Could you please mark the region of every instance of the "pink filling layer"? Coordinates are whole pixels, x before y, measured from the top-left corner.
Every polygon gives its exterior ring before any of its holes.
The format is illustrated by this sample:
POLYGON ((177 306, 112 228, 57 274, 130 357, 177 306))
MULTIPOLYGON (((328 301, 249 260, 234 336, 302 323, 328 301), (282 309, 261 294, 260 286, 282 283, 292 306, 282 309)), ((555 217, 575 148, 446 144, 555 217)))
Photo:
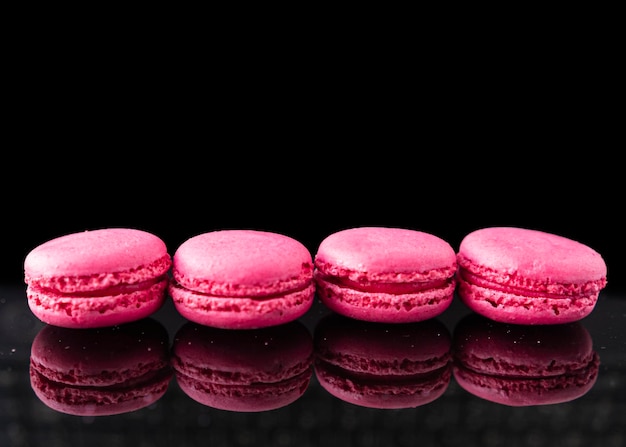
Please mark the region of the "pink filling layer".
POLYGON ((316 278, 320 281, 335 284, 340 287, 352 289, 363 292, 370 293, 405 294, 417 293, 447 286, 454 280, 451 276, 443 278, 425 279, 415 282, 375 282, 361 277, 357 282, 349 277, 339 277, 331 276, 317 271, 316 278))
POLYGON ((449 282, 456 272, 456 265, 448 267, 419 272, 414 271, 408 272, 364 272, 345 268, 332 263, 326 263, 318 258, 315 262, 316 276, 321 278, 325 281, 367 292, 396 293, 412 293, 439 287, 449 282))
POLYGON ((118 284, 105 288, 88 291, 65 292, 55 289, 44 288, 34 284, 28 287, 33 294, 44 295, 51 299, 55 297, 60 298, 88 298, 109 297, 121 295, 127 295, 144 290, 148 290, 155 285, 168 280, 166 276, 163 276, 132 284, 118 284))
POLYGON ((285 308, 301 305, 313 297, 314 291, 314 286, 311 282, 305 288, 293 290, 272 296, 244 297, 234 297, 216 296, 187 289, 174 281, 170 283, 169 291, 176 304, 182 305, 187 308, 208 311, 247 312, 258 312, 262 313, 285 308))
POLYGON ((471 309, 480 314, 501 322, 508 322, 518 324, 553 324, 570 322, 580 320, 592 311, 597 301, 597 296, 565 297, 555 298, 530 296, 524 296, 486 288, 469 283, 460 278, 457 291, 462 301, 471 309))
POLYGON ((169 287, 169 293, 178 312, 191 321, 208 326, 226 328, 248 329, 265 327, 280 324, 297 319, 305 313, 311 307, 315 293, 315 284, 309 283, 304 289, 291 291, 285 294, 261 297, 231 297, 213 296, 189 290, 172 281, 169 287))
POLYGON ((320 298, 329 308, 344 315, 367 321, 392 322, 410 322, 426 320, 442 313, 450 304, 453 298, 456 282, 452 279, 437 288, 413 293, 397 294, 374 292, 365 292, 355 289, 338 285, 333 282, 326 282, 317 277, 317 291, 320 298))
POLYGON ((178 284, 186 289, 199 293, 213 296, 234 297, 252 297, 269 296, 288 293, 305 288, 311 283, 312 277, 312 265, 304 262, 299 276, 263 282, 262 280, 252 280, 248 283, 239 282, 235 283, 230 283, 192 276, 187 276, 179 270, 173 269, 172 273, 174 278, 178 284))
POLYGON ((117 294, 105 292, 110 289, 112 290, 116 287, 141 283, 149 279, 157 280, 166 275, 171 265, 171 259, 169 255, 168 254, 148 265, 144 265, 128 271, 102 273, 94 275, 70 277, 65 276, 61 277, 36 277, 26 276, 25 280, 29 287, 38 289, 53 290, 64 295, 84 293, 90 296, 94 296, 96 291, 102 291, 99 295, 117 294))
POLYGON ((606 278, 580 283, 556 283, 547 278, 541 280, 525 277, 516 272, 500 272, 477 265, 459 255, 459 269, 458 274, 466 283, 506 293, 534 297, 541 297, 554 298, 584 296, 596 296, 606 286, 606 278))
POLYGON ((148 316, 160 308, 165 299, 165 292, 168 281, 167 277, 163 277, 160 281, 149 281, 146 289, 132 287, 130 291, 123 288, 121 293, 119 287, 113 288, 115 294, 92 297, 80 295, 80 296, 53 294, 48 290, 35 289, 31 287, 27 288, 28 303, 31 310, 38 318, 47 323, 63 327, 73 327, 80 328, 108 326, 136 320, 148 316))

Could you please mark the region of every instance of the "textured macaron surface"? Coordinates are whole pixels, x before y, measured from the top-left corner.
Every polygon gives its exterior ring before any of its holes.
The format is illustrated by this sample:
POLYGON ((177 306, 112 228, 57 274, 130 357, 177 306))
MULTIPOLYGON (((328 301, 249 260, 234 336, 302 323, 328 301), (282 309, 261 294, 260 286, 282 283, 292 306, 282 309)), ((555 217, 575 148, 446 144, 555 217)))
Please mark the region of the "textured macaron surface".
POLYGON ((405 293, 431 287, 454 276, 456 269, 456 260, 454 250, 447 242, 434 235, 409 229, 377 227, 360 227, 340 231, 330 235, 322 241, 318 248, 315 258, 315 266, 320 274, 326 277, 331 277, 349 286, 376 291, 396 293, 405 293))
POLYGON ((605 262, 599 253, 582 243, 557 235, 529 229, 510 227, 493 227, 477 230, 468 234, 461 242, 457 256, 458 266, 458 295, 473 310, 496 321, 520 324, 556 324, 581 320, 593 310, 601 290, 605 287, 607 270, 605 262))
POLYGON ((469 234, 463 239, 459 247, 458 260, 463 276, 470 282, 482 283, 494 285, 502 285, 543 294, 563 295, 596 293, 605 286, 607 270, 605 262, 599 253, 589 247, 578 242, 561 236, 530 229, 507 227, 495 227, 478 230, 469 234))
POLYGON ((172 263, 164 242, 153 234, 139 230, 122 228, 109 228, 70 234, 53 239, 40 245, 27 254, 24 263, 25 282, 31 287, 54 290, 64 294, 91 292, 114 287, 119 285, 137 284, 141 282, 158 278, 166 274, 172 263))
POLYGON ((222 297, 251 297, 268 296, 305 289, 312 283, 313 271, 311 255, 307 248, 297 240, 281 234, 254 230, 221 230, 198 235, 183 242, 176 251, 173 258, 173 277, 180 286, 195 292, 222 297))
POLYGON ((337 232, 326 237, 319 245, 314 261, 314 275, 320 299, 333 311, 358 320, 394 323, 406 323, 426 320, 442 313, 451 304, 456 283, 456 255, 452 247, 444 240, 434 235, 410 229, 383 227, 358 227, 337 232))

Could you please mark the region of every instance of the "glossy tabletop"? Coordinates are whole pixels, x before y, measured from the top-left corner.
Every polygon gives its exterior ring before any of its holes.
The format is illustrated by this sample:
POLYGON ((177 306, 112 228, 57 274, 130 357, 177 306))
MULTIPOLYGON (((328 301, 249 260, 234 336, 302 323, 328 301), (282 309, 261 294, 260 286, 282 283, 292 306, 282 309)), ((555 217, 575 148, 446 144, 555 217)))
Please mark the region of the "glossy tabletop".
POLYGON ((626 446, 626 296, 602 293, 593 313, 576 325, 576 331, 589 338, 596 361, 580 377, 560 382, 547 378, 532 381, 532 401, 516 400, 516 393, 531 386, 515 377, 512 382, 492 380, 480 383, 496 383, 498 400, 461 385, 456 376, 458 359, 456 350, 469 340, 511 346, 507 355, 525 357, 528 351, 515 350, 518 342, 554 345, 549 352, 559 351, 559 343, 570 346, 576 342, 565 327, 552 327, 546 333, 535 327, 501 327, 481 319, 466 308, 457 297, 444 313, 431 321, 393 328, 353 321, 343 323, 317 300, 307 314, 287 327, 245 335, 259 345, 254 353, 238 331, 209 331, 192 325, 178 314, 169 300, 149 321, 140 321, 134 337, 125 339, 107 329, 61 333, 37 320, 28 309, 24 286, 4 286, 0 288, 0 422, 0 446, 65 446, 69 445, 164 446, 206 445, 210 446, 281 445, 314 446, 476 446, 505 445, 626 446), (161 385, 151 389, 135 379, 104 391, 120 399, 132 389, 134 405, 117 405, 115 397, 91 405, 85 395, 94 400, 92 387, 82 384, 41 385, 31 366, 31 349, 35 340, 51 344, 50 355, 64 355, 71 349, 92 350, 81 363, 120 363, 135 342, 144 350, 158 350, 169 364, 157 375, 161 385), (268 362, 289 366, 297 342, 311 349, 305 373, 288 397, 280 398, 281 388, 262 392, 276 398, 258 403, 259 392, 252 389, 256 384, 234 388, 224 394, 206 383, 198 385, 180 372, 182 345, 200 348, 188 357, 192 368, 200 374, 216 356, 213 344, 219 344, 226 354, 248 365, 254 359, 264 368, 264 349, 268 349, 268 362), (361 345, 360 355, 367 357, 368 349, 362 349, 364 337, 373 336, 371 355, 380 357, 387 345, 390 357, 405 349, 425 355, 435 349, 431 343, 448 348, 442 364, 426 374, 417 373, 401 378, 372 376, 372 370, 352 373, 336 369, 333 381, 340 391, 329 387, 326 375, 321 381, 322 347, 329 337, 340 337, 345 349, 361 345), (205 365, 192 365, 201 356, 205 365), (367 389, 366 398, 358 394, 367 389))

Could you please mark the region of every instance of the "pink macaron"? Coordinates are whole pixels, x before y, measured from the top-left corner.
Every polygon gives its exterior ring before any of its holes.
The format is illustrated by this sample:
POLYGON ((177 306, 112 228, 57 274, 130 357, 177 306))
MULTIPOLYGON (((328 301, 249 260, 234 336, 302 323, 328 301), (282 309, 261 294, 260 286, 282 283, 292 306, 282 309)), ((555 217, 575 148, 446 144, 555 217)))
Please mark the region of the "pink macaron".
POLYGON ((250 329, 272 326, 295 320, 307 312, 312 305, 315 292, 311 254, 303 244, 288 236, 271 232, 245 229, 241 230, 220 230, 197 235, 183 242, 174 253, 172 273, 174 280, 170 283, 169 292, 179 313, 189 320, 203 325, 229 329, 250 329))
POLYGON ((348 403, 363 407, 382 409, 414 408, 431 403, 444 394, 450 382, 452 361, 451 336, 446 326, 435 318, 416 323, 394 324, 377 323, 360 321, 332 313, 320 320, 315 329, 314 342, 316 357, 314 370, 321 386, 332 395, 348 403))
POLYGON ((306 327, 297 320, 280 325, 250 330, 233 330, 211 327, 189 322, 182 326, 175 336, 172 351, 172 363, 178 385, 191 398, 197 402, 216 409, 241 412, 257 412, 273 410, 290 405, 302 396, 308 387, 312 376, 313 346, 311 335, 306 327))
POLYGON ((320 299, 330 309, 338 313, 355 319, 374 322, 399 323, 416 322, 435 317, 445 311, 452 302, 455 288, 456 259, 455 252, 448 242, 432 234, 409 229, 381 227, 359 227, 340 231, 326 237, 319 245, 314 261, 315 269, 314 274, 320 299))
POLYGON ((44 326, 35 337, 31 346, 30 369, 31 387, 39 399, 49 407, 62 413, 85 416, 100 416, 126 413, 144 408, 154 403, 164 395, 173 376, 169 360, 169 337, 164 327, 155 320, 148 318, 131 323, 103 328, 81 329, 66 328, 50 325, 44 326))
POLYGON ((108 228, 69 234, 48 241, 29 251, 23 263, 29 308, 43 322, 67 328, 89 328, 109 326, 138 320, 152 314, 161 307, 164 302, 171 260, 164 242, 155 235, 141 230, 125 228, 108 228))
POLYGON ((471 394, 486 400, 508 406, 523 406, 546 405, 567 402, 580 398, 592 388, 598 377, 600 359, 593 347, 591 336, 580 321, 558 325, 518 325, 496 322, 480 315, 473 313, 462 319, 455 328, 453 339, 454 364, 453 371, 455 379, 460 386, 471 394))
POLYGON ((472 310, 495 321, 520 324, 556 324, 577 321, 587 316, 594 309, 600 292, 606 285, 607 267, 601 255, 591 248, 576 241, 557 235, 535 230, 512 227, 491 227, 477 230, 465 236, 460 245, 457 256, 458 266, 458 293, 463 302, 472 310))

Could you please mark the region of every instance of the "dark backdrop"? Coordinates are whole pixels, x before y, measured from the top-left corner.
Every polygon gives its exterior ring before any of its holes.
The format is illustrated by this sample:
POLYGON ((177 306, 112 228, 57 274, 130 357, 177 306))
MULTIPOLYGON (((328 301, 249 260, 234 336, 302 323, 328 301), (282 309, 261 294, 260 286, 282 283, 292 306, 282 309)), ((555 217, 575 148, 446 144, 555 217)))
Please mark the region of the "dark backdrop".
POLYGON ((490 38, 474 44, 475 32, 465 40, 423 44, 409 54, 397 51, 395 45, 339 45, 334 56, 329 45, 312 44, 285 52, 284 42, 272 51, 247 39, 234 49, 220 44, 196 53, 184 45, 117 45, 111 53, 76 39, 57 45, 53 34, 33 40, 27 51, 16 45, 5 85, 1 172, 2 282, 21 282, 23 257, 36 245, 61 234, 109 226, 131 226, 151 231, 164 238, 172 253, 183 240, 200 232, 224 228, 256 228, 285 233, 303 241, 312 251, 327 234, 346 227, 368 225, 402 226, 431 232, 449 241, 456 249, 464 234, 487 225, 516 225, 559 233, 590 245, 604 256, 609 268, 609 289, 624 285, 623 187, 623 128, 619 113, 620 74, 606 29, 595 44, 586 31, 578 42, 537 45, 490 38))
MULTIPOLYGON (((429 232, 446 239, 456 250, 463 236, 480 227, 502 225, 520 226, 557 233, 583 242, 602 254, 609 268, 607 291, 624 292, 623 188, 621 163, 600 151, 536 150, 503 142, 499 149, 492 140, 489 150, 418 139, 402 141, 380 135, 369 141, 361 137, 349 145, 303 133, 300 138, 273 140, 270 134, 258 135, 258 143, 215 141, 208 137, 196 143, 184 137, 148 138, 144 144, 129 145, 110 139, 97 144, 86 141, 80 150, 72 140, 73 149, 21 154, 17 159, 5 161, 2 185, 5 196, 2 219, 3 247, 1 282, 22 282, 23 260, 29 250, 48 239, 72 232, 111 226, 135 227, 152 232, 163 238, 172 253, 187 238, 206 231, 228 228, 250 228, 280 232, 302 241, 313 254, 323 238, 334 231, 354 226, 375 225, 404 227, 429 232)), ((55 134, 51 138, 61 141, 64 135, 55 134)))

